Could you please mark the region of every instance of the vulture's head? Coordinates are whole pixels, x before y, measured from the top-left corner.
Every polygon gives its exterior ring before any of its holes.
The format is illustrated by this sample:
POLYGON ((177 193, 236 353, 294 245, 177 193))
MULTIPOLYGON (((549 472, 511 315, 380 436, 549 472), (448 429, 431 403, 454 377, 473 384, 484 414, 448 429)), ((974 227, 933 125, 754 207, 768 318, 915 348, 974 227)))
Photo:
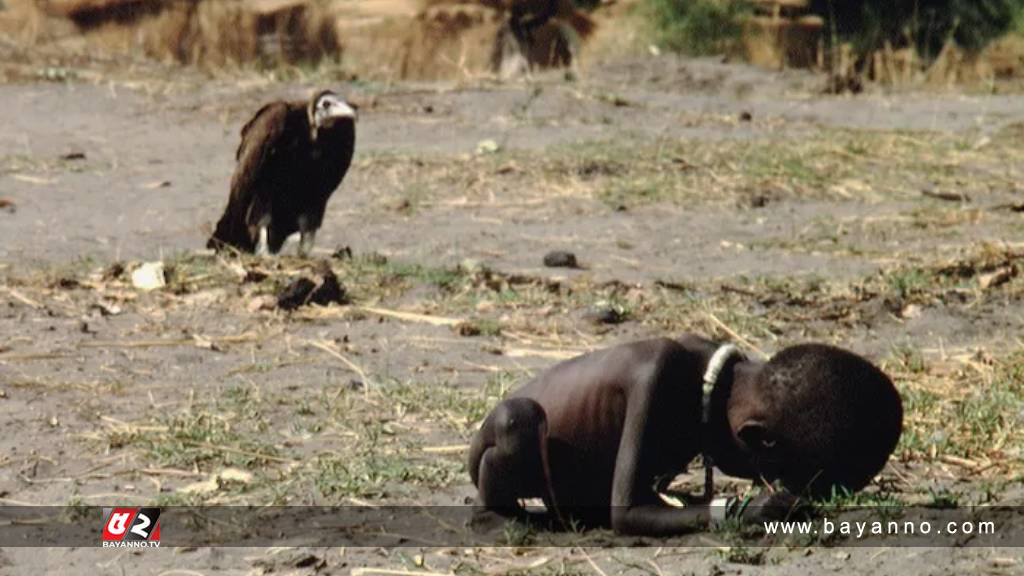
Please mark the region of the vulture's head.
POLYGON ((327 128, 339 121, 349 121, 354 122, 357 116, 356 108, 342 99, 339 95, 331 91, 323 91, 316 95, 310 103, 309 116, 313 139, 315 140, 320 130, 327 128))

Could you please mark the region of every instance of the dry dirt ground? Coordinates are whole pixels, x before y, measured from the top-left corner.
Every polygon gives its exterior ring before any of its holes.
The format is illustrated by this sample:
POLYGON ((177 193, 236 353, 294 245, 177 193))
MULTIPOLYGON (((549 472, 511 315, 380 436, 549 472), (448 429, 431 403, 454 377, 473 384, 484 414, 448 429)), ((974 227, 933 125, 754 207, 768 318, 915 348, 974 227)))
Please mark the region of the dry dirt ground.
MULTIPOLYGON (((462 503, 472 494, 463 454, 477 423, 503 393, 562 357, 629 339, 694 331, 737 341, 754 354, 802 341, 826 340, 871 356, 893 376, 904 395, 908 429, 893 460, 867 497, 907 502, 1020 503, 1024 297, 1024 162, 1024 99, 1015 94, 874 91, 855 97, 821 95, 822 78, 805 73, 771 73, 715 61, 649 57, 591 66, 574 82, 549 74, 527 82, 394 85, 340 82, 324 71, 293 73, 288 81, 241 73, 215 77, 139 64, 37 63, 12 59, 0 101, 0 504, 231 504, 462 503), (356 162, 328 209, 314 260, 328 262, 351 293, 352 304, 285 312, 260 307, 281 285, 315 265, 288 255, 266 260, 216 258, 200 249, 225 200, 239 127, 264 100, 303 96, 324 84, 342 89, 361 105, 356 162), (127 279, 137 262, 157 260, 167 267, 168 287, 141 293, 127 279), (553 248, 575 251, 584 269, 545 269, 541 257, 553 248), (613 309, 623 323, 594 324, 589 310, 613 309), (332 256, 343 245, 353 256, 332 256)), ((630 549, 458 548, 352 549, 163 549, 142 554, 91 549, 0 549, 0 573, 147 574, 349 573, 355 568, 462 574, 760 574, 822 572, 938 574, 1023 572, 1019 549, 749 549, 714 534, 718 547, 674 549, 670 540, 630 549)))

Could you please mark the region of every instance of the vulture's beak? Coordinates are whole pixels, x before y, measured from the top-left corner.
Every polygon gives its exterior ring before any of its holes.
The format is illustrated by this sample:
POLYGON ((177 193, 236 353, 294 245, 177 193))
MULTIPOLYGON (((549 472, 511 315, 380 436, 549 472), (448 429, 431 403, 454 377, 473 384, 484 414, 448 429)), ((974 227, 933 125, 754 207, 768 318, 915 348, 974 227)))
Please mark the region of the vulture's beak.
POLYGON ((352 106, 344 102, 338 101, 331 108, 327 110, 327 118, 343 118, 356 120, 358 115, 356 109, 352 106))

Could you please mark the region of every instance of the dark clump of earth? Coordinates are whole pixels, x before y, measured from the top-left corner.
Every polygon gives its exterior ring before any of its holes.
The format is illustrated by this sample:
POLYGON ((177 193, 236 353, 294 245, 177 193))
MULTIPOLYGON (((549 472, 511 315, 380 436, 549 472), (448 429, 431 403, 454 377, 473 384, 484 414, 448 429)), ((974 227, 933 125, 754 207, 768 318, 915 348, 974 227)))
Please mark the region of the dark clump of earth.
POLYGON ((280 291, 277 297, 277 304, 280 309, 291 311, 303 306, 314 304, 322 306, 326 306, 332 303, 345 304, 349 302, 346 290, 337 277, 329 267, 323 266, 315 275, 315 280, 302 276, 291 282, 280 291))
POLYGON ((339 246, 332 255, 332 258, 339 260, 351 260, 353 257, 353 252, 350 246, 344 245, 346 246, 339 246))
POLYGON ((579 263, 574 253, 560 250, 556 250, 547 253, 543 259, 543 263, 546 267, 561 268, 579 268, 579 263))
POLYGON ((628 314, 622 310, 616 307, 607 305, 597 305, 583 312, 583 319, 595 325, 613 325, 625 322, 628 318, 628 314))

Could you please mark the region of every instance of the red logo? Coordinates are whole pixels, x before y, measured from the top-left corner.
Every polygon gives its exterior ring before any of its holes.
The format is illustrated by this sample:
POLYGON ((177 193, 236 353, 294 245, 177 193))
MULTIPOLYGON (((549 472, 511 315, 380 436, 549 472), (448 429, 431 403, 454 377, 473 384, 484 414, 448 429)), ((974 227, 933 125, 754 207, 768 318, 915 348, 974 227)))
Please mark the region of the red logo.
POLYGON ((103 547, 136 548, 147 548, 160 547, 160 508, 134 507, 119 507, 117 508, 103 508, 103 547))

